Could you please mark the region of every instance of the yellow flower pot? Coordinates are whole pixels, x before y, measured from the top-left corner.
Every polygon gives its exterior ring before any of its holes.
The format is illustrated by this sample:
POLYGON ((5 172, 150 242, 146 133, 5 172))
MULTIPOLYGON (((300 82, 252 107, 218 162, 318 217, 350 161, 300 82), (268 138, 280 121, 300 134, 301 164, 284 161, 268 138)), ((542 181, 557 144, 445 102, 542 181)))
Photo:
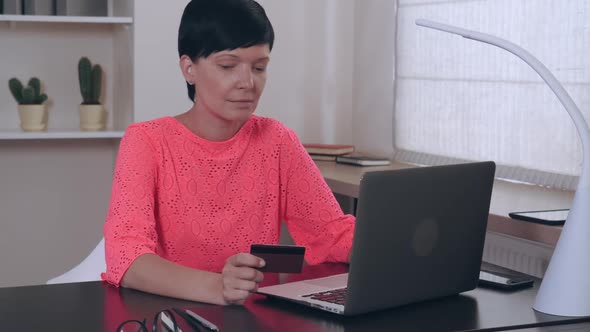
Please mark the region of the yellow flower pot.
POLYGON ((106 119, 107 113, 104 109, 103 105, 80 105, 79 112, 80 110, 80 129, 83 131, 100 131, 105 129, 106 125, 106 119))
POLYGON ((47 130, 47 124, 48 114, 47 110, 46 105, 42 104, 40 105, 18 105, 18 109, 20 120, 20 126, 24 131, 31 132, 43 131, 47 130))

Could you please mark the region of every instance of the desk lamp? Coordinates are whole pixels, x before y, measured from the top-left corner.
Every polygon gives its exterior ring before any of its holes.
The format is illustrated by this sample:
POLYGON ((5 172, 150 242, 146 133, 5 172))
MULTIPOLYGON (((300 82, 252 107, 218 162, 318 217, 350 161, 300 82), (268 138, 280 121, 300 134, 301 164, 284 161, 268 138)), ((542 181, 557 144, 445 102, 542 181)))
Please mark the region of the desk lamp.
POLYGON ((494 36, 426 20, 417 19, 417 25, 446 32, 499 47, 519 57, 536 71, 562 103, 574 123, 582 143, 583 155, 582 167, 578 185, 571 208, 550 262, 543 279, 533 307, 537 311, 548 314, 562 316, 590 316, 590 159, 590 130, 587 123, 579 109, 563 87, 549 70, 543 64, 524 49, 510 42, 494 36))

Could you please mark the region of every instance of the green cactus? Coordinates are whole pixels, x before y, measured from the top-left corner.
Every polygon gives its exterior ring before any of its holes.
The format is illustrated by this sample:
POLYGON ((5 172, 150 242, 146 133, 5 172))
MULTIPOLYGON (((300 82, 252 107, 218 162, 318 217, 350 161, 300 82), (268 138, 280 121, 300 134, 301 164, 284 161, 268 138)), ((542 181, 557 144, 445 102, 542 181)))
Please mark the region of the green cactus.
POLYGON ((48 98, 46 94, 41 94, 41 83, 39 79, 34 77, 29 80, 27 87, 23 87, 22 83, 17 78, 13 78, 9 80, 9 87, 11 92, 18 104, 23 105, 36 105, 44 103, 48 98))
POLYGON ((34 96, 40 96, 40 92, 41 86, 40 80, 37 78, 34 77, 29 80, 28 85, 30 87, 32 87, 34 94, 34 96))
POLYGON ((102 80, 102 68, 98 64, 93 67, 90 61, 87 57, 82 57, 79 62, 78 66, 80 89, 83 101, 82 105, 96 105, 100 104, 100 100, 102 80))
POLYGON ((101 92, 102 74, 102 70, 101 66, 97 64, 93 66, 92 73, 92 88, 91 92, 93 102, 95 100, 97 105, 99 102, 101 92))
POLYGON ((28 105, 34 104, 33 103, 35 96, 35 91, 33 87, 27 86, 29 87, 24 88, 23 93, 23 104, 28 105))
POLYGON ((39 105, 40 104, 41 104, 45 102, 48 98, 48 96, 44 93, 40 95, 37 100, 39 105))
POLYGON ((21 82, 17 78, 13 78, 9 80, 9 87, 12 94, 18 104, 22 104, 23 96, 23 86, 21 82))
POLYGON ((83 104, 88 104, 90 98, 91 76, 91 67, 90 60, 85 57, 80 59, 78 66, 80 90, 83 100, 83 104))

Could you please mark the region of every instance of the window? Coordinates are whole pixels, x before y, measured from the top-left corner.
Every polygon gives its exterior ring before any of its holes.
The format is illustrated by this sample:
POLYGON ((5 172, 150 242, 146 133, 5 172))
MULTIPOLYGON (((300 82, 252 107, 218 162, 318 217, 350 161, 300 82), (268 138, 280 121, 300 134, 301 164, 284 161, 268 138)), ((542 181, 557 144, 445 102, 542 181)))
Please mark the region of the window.
POLYGON ((536 73, 525 63, 510 53, 495 47, 414 25, 415 18, 424 18, 498 36, 520 45, 544 63, 563 85, 588 120, 590 119, 590 20, 590 2, 583 0, 560 1, 554 0, 399 0, 396 52, 396 94, 394 128, 394 139, 397 159, 414 163, 431 165, 462 160, 495 160, 499 166, 497 172, 498 177, 572 190, 576 187, 582 159, 581 143, 571 119, 557 98, 536 73))

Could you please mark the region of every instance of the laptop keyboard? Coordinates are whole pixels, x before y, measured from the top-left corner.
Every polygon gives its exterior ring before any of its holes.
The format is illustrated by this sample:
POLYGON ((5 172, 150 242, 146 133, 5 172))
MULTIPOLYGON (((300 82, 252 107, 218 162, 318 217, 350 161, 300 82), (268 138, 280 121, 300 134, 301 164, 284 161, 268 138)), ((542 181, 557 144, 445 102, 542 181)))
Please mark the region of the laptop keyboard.
POLYGON ((344 305, 345 303, 347 288, 343 288, 315 293, 310 294, 306 295, 303 295, 303 297, 308 297, 311 299, 318 300, 335 304, 344 305))

